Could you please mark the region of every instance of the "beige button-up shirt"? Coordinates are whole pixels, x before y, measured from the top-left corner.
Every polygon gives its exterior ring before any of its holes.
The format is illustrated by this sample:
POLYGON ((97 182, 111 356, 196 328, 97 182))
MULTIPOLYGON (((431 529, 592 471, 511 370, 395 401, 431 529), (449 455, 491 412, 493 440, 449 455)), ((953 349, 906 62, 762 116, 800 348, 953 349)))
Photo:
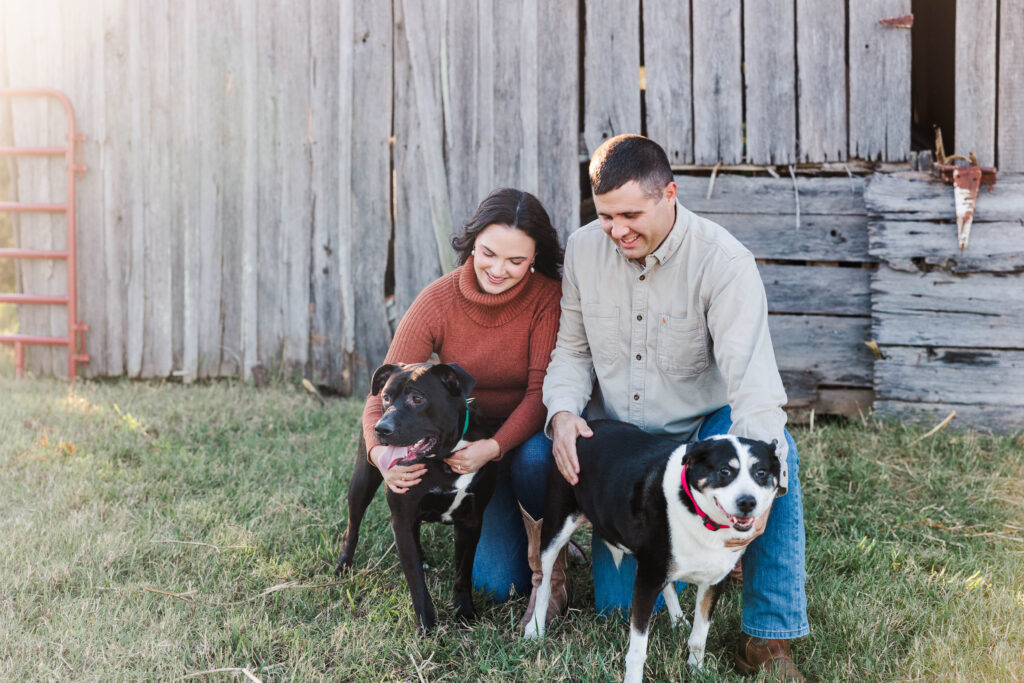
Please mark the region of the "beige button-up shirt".
POLYGON ((586 408, 588 419, 610 418, 629 422, 647 431, 687 441, 694 440, 705 417, 725 405, 731 406, 732 435, 777 442, 781 465, 781 491, 788 487, 787 446, 784 436, 786 395, 780 378, 768 328, 766 295, 752 254, 722 227, 693 213, 677 202, 675 225, 660 246, 645 259, 646 266, 624 257, 596 220, 572 233, 567 243, 562 288, 560 328, 544 384, 543 397, 548 413, 544 431, 551 436, 550 419, 563 410, 578 415, 586 408))

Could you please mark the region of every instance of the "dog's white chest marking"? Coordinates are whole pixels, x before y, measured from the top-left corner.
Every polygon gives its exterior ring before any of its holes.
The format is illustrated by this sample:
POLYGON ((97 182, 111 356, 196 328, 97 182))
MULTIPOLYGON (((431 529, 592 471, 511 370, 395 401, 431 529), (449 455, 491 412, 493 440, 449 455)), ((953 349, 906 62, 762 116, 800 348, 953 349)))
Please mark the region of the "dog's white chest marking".
POLYGON ((454 490, 452 491, 455 495, 448 509, 441 516, 442 521, 451 523, 453 520, 452 515, 459 507, 467 494, 466 490, 476 474, 474 473, 461 475, 454 483, 454 490))
POLYGON ((631 554, 629 550, 618 545, 614 545, 606 540, 602 539, 612 556, 616 569, 619 569, 624 554, 631 554))

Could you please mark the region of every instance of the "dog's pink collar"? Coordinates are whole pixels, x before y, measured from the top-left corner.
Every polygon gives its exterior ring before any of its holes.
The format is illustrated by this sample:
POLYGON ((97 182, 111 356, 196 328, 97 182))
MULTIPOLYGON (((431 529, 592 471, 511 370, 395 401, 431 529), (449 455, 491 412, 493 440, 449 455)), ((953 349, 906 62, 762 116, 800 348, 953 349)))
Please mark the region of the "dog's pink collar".
POLYGON ((727 526, 718 524, 711 520, 709 516, 701 510, 690 491, 686 478, 686 466, 682 466, 681 481, 681 485, 683 490, 694 506, 695 512, 702 520, 705 526, 708 530, 715 531, 727 528, 727 526))

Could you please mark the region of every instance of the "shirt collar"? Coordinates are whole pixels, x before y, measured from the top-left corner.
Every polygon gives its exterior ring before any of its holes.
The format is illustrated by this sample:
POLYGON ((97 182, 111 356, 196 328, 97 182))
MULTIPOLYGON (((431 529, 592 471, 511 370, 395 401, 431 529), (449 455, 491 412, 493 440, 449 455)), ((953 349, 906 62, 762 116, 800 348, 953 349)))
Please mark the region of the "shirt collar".
POLYGON ((679 249, 685 236, 689 226, 689 222, 690 212, 677 200, 675 204, 675 221, 672 229, 669 234, 658 248, 647 257, 653 258, 661 265, 668 261, 679 249))

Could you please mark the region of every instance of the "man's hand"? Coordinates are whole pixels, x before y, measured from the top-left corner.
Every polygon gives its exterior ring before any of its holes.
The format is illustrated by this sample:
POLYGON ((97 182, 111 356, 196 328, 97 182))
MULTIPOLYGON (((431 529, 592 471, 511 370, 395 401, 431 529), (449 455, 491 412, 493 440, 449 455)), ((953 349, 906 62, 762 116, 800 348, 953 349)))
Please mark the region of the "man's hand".
POLYGON ((553 437, 553 453, 557 467, 568 483, 575 486, 578 482, 579 466, 576 445, 576 441, 579 436, 589 438, 594 434, 584 419, 567 411, 560 411, 554 415, 551 421, 553 437))
POLYGON ((753 533, 748 537, 744 539, 734 539, 726 540, 725 546, 731 548, 744 548, 756 538, 764 533, 771 510, 771 508, 755 520, 753 528, 753 533))
POLYGON ((371 448, 368 454, 369 460, 380 470, 384 480, 390 490, 397 494, 403 494, 422 480, 422 476, 426 473, 426 466, 422 463, 415 463, 409 466, 395 465, 389 464, 405 456, 400 453, 388 453, 389 449, 394 450, 407 450, 407 447, 395 447, 379 445, 371 448), (387 463, 381 464, 381 456, 388 454, 387 463))
POLYGON ((465 447, 455 452, 444 461, 458 474, 472 474, 500 455, 500 446, 496 440, 490 438, 471 442, 465 447))

